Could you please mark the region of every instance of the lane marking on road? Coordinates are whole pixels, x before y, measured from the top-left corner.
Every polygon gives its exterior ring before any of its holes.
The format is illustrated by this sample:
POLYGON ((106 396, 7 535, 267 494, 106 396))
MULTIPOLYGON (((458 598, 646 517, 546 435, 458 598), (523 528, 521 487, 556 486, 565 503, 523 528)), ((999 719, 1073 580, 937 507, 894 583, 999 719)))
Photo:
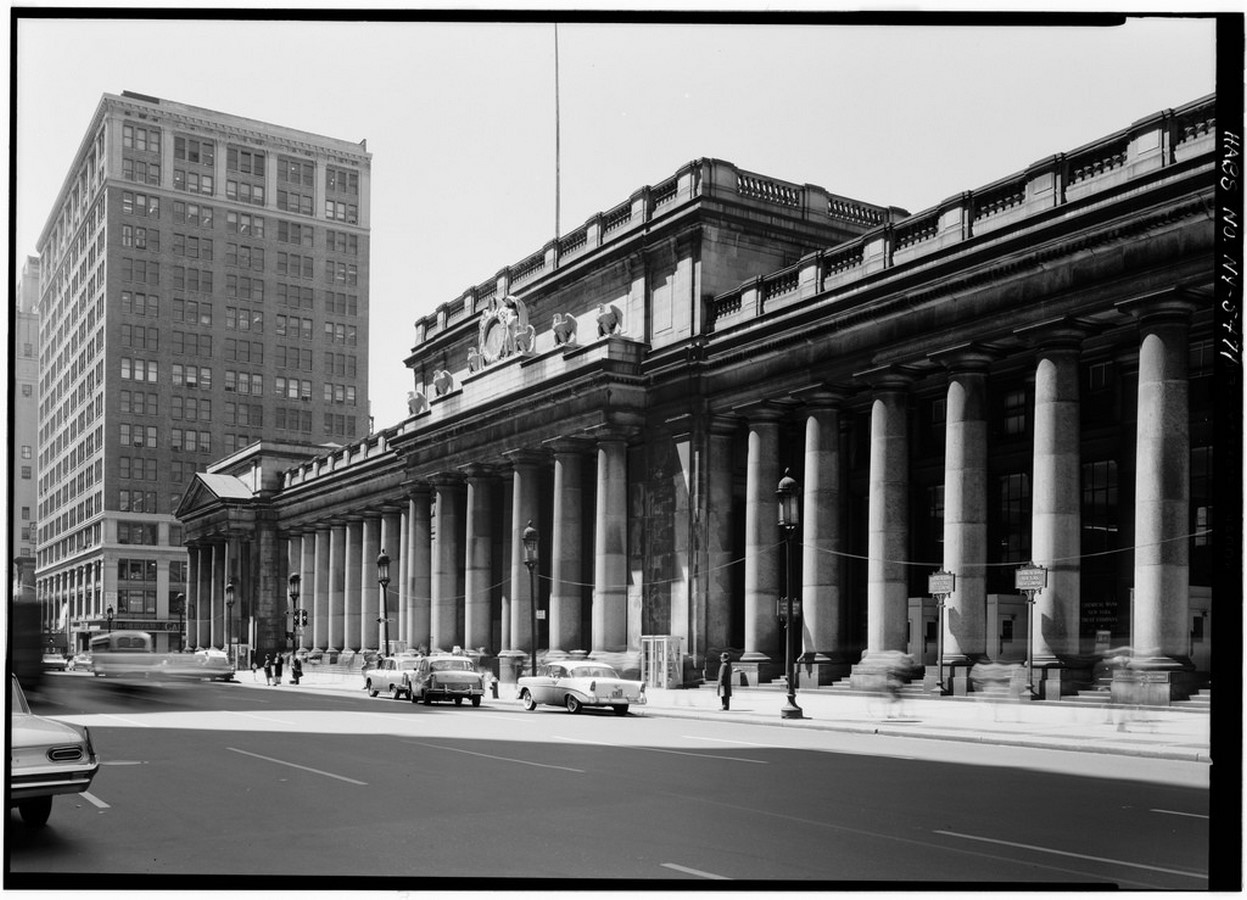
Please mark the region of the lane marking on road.
POLYGON ((785 747, 781 745, 777 745, 746 741, 719 738, 696 735, 684 735, 682 739, 697 740, 734 744, 772 749, 792 749, 789 747, 785 747))
POLYGON ((96 797, 89 792, 81 792, 81 796, 98 808, 103 809, 110 808, 110 805, 96 797))
POLYGON ((130 725, 148 728, 153 726, 146 723, 125 717, 112 714, 101 714, 102 718, 114 719, 118 721, 124 722, 130 725))
POLYGON ((1151 809, 1150 812, 1189 817, 1208 820, 1211 816, 1204 814, 1200 814, 1180 811, 1161 809, 1151 809))
POLYGON ((636 750, 689 756, 703 760, 714 759, 768 765, 768 761, 745 758, 732 757, 651 747, 640 747, 587 740, 582 738, 573 738, 562 736, 555 736, 556 740, 573 743, 590 744, 618 749, 636 750))
POLYGON ((228 710, 221 711, 228 715, 237 716, 254 719, 261 721, 293 726, 299 723, 258 714, 228 710))
POLYGON ((672 863, 662 863, 660 866, 703 878, 715 880, 731 880, 728 876, 718 875, 672 863))
POLYGON ((1208 876, 1201 873, 1155 866, 1053 849, 1040 846, 942 830, 934 830, 933 833, 953 837, 982 842, 1091 861, 1186 877, 1206 881, 1208 876))
POLYGON ((367 782, 360 781, 347 777, 304 766, 287 761, 274 758, 231 747, 226 747, 231 751, 259 759, 321 775, 361 786, 367 786, 367 782))
POLYGON ((585 774, 585 770, 557 765, 539 763, 527 760, 499 756, 439 745, 416 741, 403 741, 406 743, 441 750, 465 754, 493 760, 522 764, 536 767, 553 769, 581 774, 585 774))

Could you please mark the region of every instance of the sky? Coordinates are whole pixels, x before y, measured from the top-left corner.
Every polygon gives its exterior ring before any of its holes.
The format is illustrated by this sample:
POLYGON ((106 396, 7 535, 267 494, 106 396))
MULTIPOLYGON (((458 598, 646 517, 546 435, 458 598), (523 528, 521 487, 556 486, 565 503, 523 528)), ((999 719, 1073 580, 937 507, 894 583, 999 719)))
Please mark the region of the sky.
MULTIPOLYGON (((915 212, 1127 126, 1142 117, 1215 91, 1215 23, 1205 18, 1142 18, 1116 28, 1054 27, 848 26, 774 20, 608 23, 601 12, 595 21, 558 25, 558 219, 564 234, 698 157, 716 157, 749 171, 915 212)), ((18 20, 16 34, 15 246, 17 263, 36 250, 39 235, 102 94, 133 91, 351 141, 365 139, 372 158, 370 395, 376 430, 405 419, 414 321, 542 248, 556 233, 555 27, 548 22, 493 22, 475 13, 462 22, 112 20, 60 18, 18 20)))

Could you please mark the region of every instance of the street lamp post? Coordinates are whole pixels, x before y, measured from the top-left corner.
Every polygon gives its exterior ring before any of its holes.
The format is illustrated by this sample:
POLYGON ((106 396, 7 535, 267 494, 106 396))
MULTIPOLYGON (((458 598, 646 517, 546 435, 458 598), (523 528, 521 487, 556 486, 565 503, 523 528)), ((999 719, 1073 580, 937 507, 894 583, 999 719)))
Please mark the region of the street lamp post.
POLYGON ((390 559, 383 548, 376 559, 377 569, 377 579, 380 586, 380 598, 381 614, 379 620, 382 627, 381 657, 388 656, 388 623, 387 590, 390 580, 389 569, 390 559))
POLYGON ((114 609, 110 604, 106 610, 108 633, 111 634, 114 615, 114 609))
POLYGON ((225 588, 227 613, 225 624, 225 638, 226 650, 230 653, 231 659, 235 659, 235 666, 236 664, 235 655, 232 648, 231 632, 232 618, 232 610, 235 603, 235 582, 232 576, 227 581, 225 588))
POLYGON ((175 599, 178 607, 179 621, 179 628, 178 632, 180 642, 179 651, 184 650, 186 645, 185 622, 185 612, 186 606, 184 593, 178 593, 175 599))
POLYGON ((787 719, 803 719, 803 712, 796 702, 795 691, 795 677, 792 637, 795 625, 793 604, 792 541, 795 531, 799 524, 799 487, 786 468, 784 476, 780 481, 776 493, 778 501, 778 524, 785 534, 786 580, 787 585, 785 639, 785 661, 787 688, 787 703, 781 710, 781 717, 787 719))
POLYGON ((530 577, 531 660, 532 674, 535 675, 537 670, 537 644, 538 640, 537 623, 537 599, 535 575, 535 569, 538 559, 538 533, 530 519, 522 534, 522 541, 524 553, 524 563, 528 570, 530 577))
POLYGON ((290 573, 288 580, 288 593, 290 601, 292 624, 290 631, 290 639, 292 651, 298 649, 295 643, 300 624, 300 613, 298 605, 300 594, 301 575, 297 573, 290 573))

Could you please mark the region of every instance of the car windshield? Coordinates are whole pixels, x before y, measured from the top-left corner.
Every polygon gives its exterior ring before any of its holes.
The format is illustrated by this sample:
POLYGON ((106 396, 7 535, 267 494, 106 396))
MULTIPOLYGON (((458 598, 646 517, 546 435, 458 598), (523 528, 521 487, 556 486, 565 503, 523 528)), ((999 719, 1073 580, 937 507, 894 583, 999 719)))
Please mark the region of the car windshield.
POLYGON ((16 677, 11 677, 12 707, 13 712, 18 713, 30 714, 31 712, 16 677))
POLYGON ((434 660, 430 662, 430 670, 435 671, 459 670, 464 671, 473 671, 473 667, 471 661, 467 659, 446 659, 444 660, 434 660))
POLYGON ((569 674, 573 677, 605 678, 618 678, 617 674, 611 667, 602 665, 590 666, 572 667, 569 674))

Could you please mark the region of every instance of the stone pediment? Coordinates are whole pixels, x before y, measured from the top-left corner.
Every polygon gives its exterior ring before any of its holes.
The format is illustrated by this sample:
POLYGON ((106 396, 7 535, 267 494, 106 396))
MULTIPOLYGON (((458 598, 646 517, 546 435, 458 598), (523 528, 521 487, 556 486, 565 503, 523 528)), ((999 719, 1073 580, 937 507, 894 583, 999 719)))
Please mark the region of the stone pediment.
POLYGON ((218 507, 228 501, 244 501, 252 499, 254 494, 240 479, 229 475, 202 473, 196 473, 184 493, 175 514, 180 519, 186 518, 214 507, 218 507))

